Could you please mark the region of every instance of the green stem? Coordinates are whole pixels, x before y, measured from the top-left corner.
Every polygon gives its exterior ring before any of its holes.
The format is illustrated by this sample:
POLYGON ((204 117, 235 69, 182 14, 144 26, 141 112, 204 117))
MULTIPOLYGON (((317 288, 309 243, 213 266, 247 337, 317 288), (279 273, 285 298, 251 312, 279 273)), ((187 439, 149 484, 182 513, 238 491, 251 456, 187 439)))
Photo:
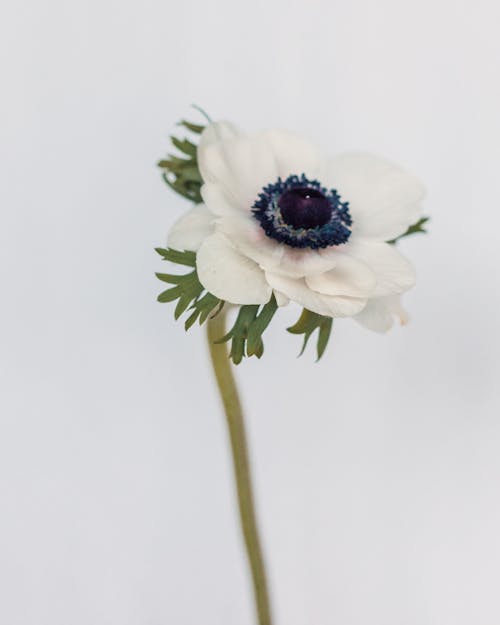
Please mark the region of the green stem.
POLYGON ((251 572, 259 625, 272 625, 270 606, 266 575, 258 531, 255 512, 246 436, 242 409, 226 345, 213 343, 226 334, 226 311, 222 310, 219 314, 207 322, 207 335, 211 359, 219 391, 223 404, 227 423, 232 455, 234 474, 237 492, 241 525, 251 572))

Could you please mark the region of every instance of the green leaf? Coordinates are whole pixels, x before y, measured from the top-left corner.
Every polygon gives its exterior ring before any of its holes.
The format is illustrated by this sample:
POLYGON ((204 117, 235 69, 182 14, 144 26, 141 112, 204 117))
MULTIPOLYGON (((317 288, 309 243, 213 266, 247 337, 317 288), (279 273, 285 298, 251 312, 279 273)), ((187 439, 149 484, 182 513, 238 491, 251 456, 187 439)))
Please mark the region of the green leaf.
POLYGON ((180 251, 167 248, 156 248, 157 253, 165 260, 185 266, 194 267, 194 270, 186 274, 156 273, 157 278, 165 283, 175 285, 158 295, 158 301, 162 303, 177 301, 174 313, 176 321, 189 309, 191 313, 185 323, 186 331, 198 320, 200 325, 206 321, 209 316, 218 314, 224 304, 224 302, 205 290, 200 282, 196 269, 196 253, 189 251, 180 251))
POLYGON ((190 198, 188 193, 185 188, 184 181, 180 178, 175 178, 174 180, 170 180, 167 174, 163 174, 163 179, 165 182, 173 191, 189 200, 190 198))
POLYGON ((179 297, 174 313, 174 317, 177 321, 181 315, 185 312, 190 305, 193 299, 189 293, 185 293, 179 297))
POLYGON ((215 342, 219 343, 231 341, 230 357, 235 364, 239 364, 245 355, 249 357, 254 356, 259 358, 263 355, 264 349, 262 334, 268 326, 277 309, 276 300, 274 296, 259 310, 259 305, 244 305, 240 307, 238 315, 234 324, 230 331, 223 337, 215 342))
MULTIPOLYGON (((185 138, 181 139, 173 135, 170 139, 174 147, 181 152, 181 157, 174 154, 168 154, 167 158, 162 159, 158 162, 158 166, 163 170, 163 178, 166 184, 175 192, 191 202, 198 203, 202 202, 200 190, 202 183, 202 179, 197 160, 197 148, 196 144, 185 138)), ((178 125, 183 127, 198 135, 203 131, 204 126, 191 123, 183 120, 178 125)))
POLYGON ((215 342, 219 343, 231 341, 230 356, 235 365, 240 364, 245 354, 246 341, 250 324, 255 320, 259 307, 258 305, 242 305, 239 310, 235 323, 229 332, 223 337, 215 342))
POLYGON ((317 361, 319 361, 323 355, 325 351, 328 344, 332 329, 333 323, 333 318, 325 317, 321 324, 319 328, 319 334, 317 344, 317 361))
MULTIPOLYGON (((163 259, 174 263, 188 266, 192 267, 196 267, 196 253, 191 251, 180 251, 172 249, 166 248, 155 248, 156 252, 163 257, 163 259)), ((165 273, 160 275, 166 275, 165 273)))
POLYGON ((260 313, 256 317, 250 325, 248 330, 247 345, 247 351, 248 355, 256 355, 260 358, 263 352, 263 348, 262 335, 271 321, 278 307, 274 293, 269 301, 269 302, 264 305, 260 313))
POLYGON ((330 337, 333 321, 331 317, 323 316, 303 308, 301 315, 296 323, 287 329, 290 333, 299 335, 302 334, 304 335, 303 345, 301 350, 299 356, 303 354, 310 338, 314 332, 318 329, 317 350, 317 361, 323 356, 330 337))
POLYGON ((191 157, 196 157, 197 148, 195 144, 186 139, 181 140, 171 135, 171 140, 174 146, 182 152, 187 155, 191 157))
POLYGON ((198 166, 191 166, 183 168, 182 173, 183 180, 187 182, 191 182, 202 183, 202 178, 198 168, 198 166))
POLYGON ((172 182, 169 178, 167 174, 163 174, 163 178, 167 185, 174 191, 186 199, 197 204, 202 203, 202 198, 200 190, 201 188, 201 182, 197 182, 190 179, 186 179, 180 176, 172 182))
POLYGON ((185 120, 183 120, 178 123, 179 126, 182 126, 196 134, 201 134, 205 127, 206 126, 194 124, 185 120))
MULTIPOLYGON (((217 315, 221 310, 225 303, 214 295, 206 291, 200 282, 196 269, 196 253, 188 251, 180 251, 167 248, 156 248, 157 253, 165 260, 185 266, 193 267, 192 271, 186 274, 156 273, 157 278, 162 282, 173 286, 158 295, 158 301, 162 303, 176 302, 174 316, 177 321, 185 312, 190 311, 184 323, 186 331, 198 321, 201 326, 208 318, 217 315)), ((275 296, 273 295, 265 305, 240 305, 237 317, 233 326, 225 336, 220 338, 217 343, 231 341, 230 352, 230 357, 235 364, 239 364, 245 356, 261 358, 264 352, 263 334, 269 325, 278 308, 275 296)))
POLYGON ((174 287, 163 292, 158 296, 157 300, 161 303, 165 303, 173 301, 181 295, 182 291, 178 287, 174 287))
POLYGON ((177 284, 181 281, 183 276, 176 275, 172 274, 168 274, 156 273, 156 277, 160 280, 167 283, 173 284, 177 284))
POLYGON ((158 301, 162 303, 170 302, 178 300, 174 314, 176 320, 198 299, 203 291, 203 287, 199 281, 196 269, 190 273, 183 275, 157 274, 160 280, 177 285, 161 293, 158 297, 158 301))
POLYGON ((401 239, 408 236, 418 233, 426 233, 427 231, 423 226, 431 219, 428 217, 423 217, 414 224, 409 227, 405 232, 387 243, 394 244, 401 239))
POLYGON ((195 310, 188 318, 185 322, 185 329, 186 331, 190 329, 195 322, 198 317, 199 316, 197 311, 195 310))
POLYGON ((242 360, 245 353, 245 337, 238 335, 233 337, 231 343, 231 347, 229 357, 234 361, 232 362, 236 365, 240 364, 242 360))
POLYGON ((192 160, 190 157, 189 159, 181 158, 169 154, 167 159, 160 160, 158 163, 159 168, 167 169, 175 173, 181 172, 184 168, 192 166, 192 160))
POLYGON ((222 308, 224 302, 208 292, 190 306, 193 311, 184 324, 187 331, 198 319, 200 325, 202 325, 215 309, 215 313, 211 316, 215 316, 222 308))

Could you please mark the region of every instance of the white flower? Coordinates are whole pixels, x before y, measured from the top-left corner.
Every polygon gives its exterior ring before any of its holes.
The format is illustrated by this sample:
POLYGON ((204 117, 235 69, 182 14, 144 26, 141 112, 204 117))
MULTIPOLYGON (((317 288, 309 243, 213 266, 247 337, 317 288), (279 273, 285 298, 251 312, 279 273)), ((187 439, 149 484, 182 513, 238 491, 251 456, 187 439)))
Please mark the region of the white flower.
POLYGON ((221 122, 209 126, 203 132, 198 149, 198 163, 204 183, 201 192, 204 203, 195 206, 172 227, 168 242, 171 248, 196 252, 198 276, 203 286, 220 299, 235 304, 265 304, 274 292, 279 306, 292 301, 318 314, 333 317, 351 317, 373 330, 384 331, 391 326, 393 312, 404 319, 397 296, 414 285, 415 275, 411 265, 394 246, 386 242, 400 235, 419 218, 424 189, 417 179, 384 159, 363 153, 348 153, 329 159, 307 141, 282 130, 268 130, 252 136, 243 135, 231 123, 221 122))

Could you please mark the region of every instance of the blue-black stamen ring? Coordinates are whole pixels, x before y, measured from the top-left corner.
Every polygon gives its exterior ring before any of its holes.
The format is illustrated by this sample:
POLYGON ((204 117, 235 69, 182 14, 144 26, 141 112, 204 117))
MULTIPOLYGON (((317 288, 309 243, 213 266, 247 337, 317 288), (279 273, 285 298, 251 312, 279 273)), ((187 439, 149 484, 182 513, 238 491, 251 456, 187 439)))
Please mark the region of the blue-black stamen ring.
POLYGON ((342 202, 339 193, 334 189, 327 190, 318 180, 309 180, 304 174, 290 176, 284 181, 279 177, 276 182, 269 184, 263 188, 253 206, 252 211, 267 236, 292 247, 316 249, 339 245, 347 242, 351 234, 349 227, 352 223, 348 202, 342 202), (302 203, 300 209, 303 211, 303 198, 310 197, 305 193, 306 189, 311 189, 311 197, 328 201, 331 211, 331 215, 325 217, 325 207, 321 206, 321 217, 317 222, 322 224, 308 227, 308 220, 303 218, 303 212, 295 218, 293 212, 293 203, 290 208, 290 197, 287 205, 286 222, 280 208, 280 199, 286 194, 295 190, 297 201, 302 203), (306 227, 296 227, 301 219, 305 222, 306 227))

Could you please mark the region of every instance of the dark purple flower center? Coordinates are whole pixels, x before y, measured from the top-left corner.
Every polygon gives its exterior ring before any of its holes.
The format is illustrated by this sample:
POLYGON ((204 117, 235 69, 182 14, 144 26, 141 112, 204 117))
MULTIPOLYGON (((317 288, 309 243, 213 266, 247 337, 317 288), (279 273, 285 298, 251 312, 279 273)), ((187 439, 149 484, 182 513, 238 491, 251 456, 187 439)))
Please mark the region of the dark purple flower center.
POLYGON ((330 201, 319 190, 308 187, 297 187, 284 192, 278 200, 278 205, 283 221, 294 228, 298 229, 300 228, 309 229, 322 226, 328 223, 332 216, 332 206, 330 201))
POLYGON ((346 243, 350 237, 352 220, 349 213, 348 202, 343 201, 336 190, 326 188, 317 180, 308 179, 303 172, 301 175, 291 174, 284 181, 281 177, 263 187, 252 207, 253 214, 268 237, 291 247, 302 249, 321 249, 346 243))

